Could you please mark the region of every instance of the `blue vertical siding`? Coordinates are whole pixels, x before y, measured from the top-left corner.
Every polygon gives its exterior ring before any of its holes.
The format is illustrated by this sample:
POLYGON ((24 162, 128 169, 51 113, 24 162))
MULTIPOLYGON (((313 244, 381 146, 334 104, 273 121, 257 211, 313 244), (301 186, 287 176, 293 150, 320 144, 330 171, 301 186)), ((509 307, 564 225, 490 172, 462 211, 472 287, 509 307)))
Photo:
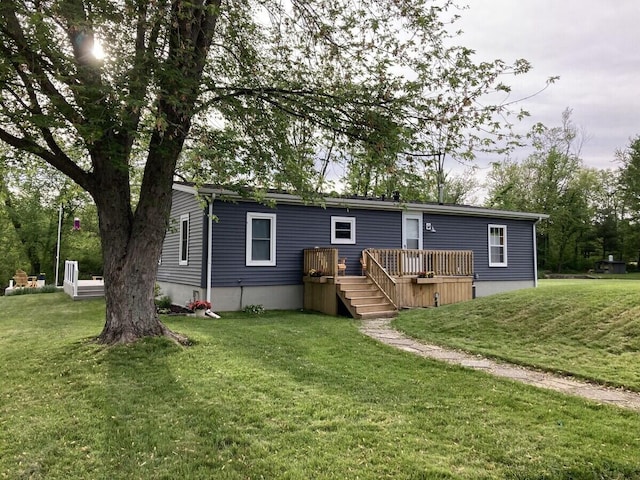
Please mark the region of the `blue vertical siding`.
POLYGON ((212 286, 287 285, 301 284, 303 264, 303 249, 316 247, 338 247, 340 257, 347 257, 347 275, 359 275, 361 271, 359 260, 363 249, 372 247, 383 248, 399 248, 401 244, 401 212, 337 208, 324 208, 313 206, 280 204, 273 208, 250 202, 240 202, 236 203, 218 201, 214 202, 214 214, 218 220, 213 226, 213 257, 212 286), (246 266, 246 222, 247 212, 255 212, 276 214, 276 266, 246 266), (356 221, 356 245, 331 245, 331 216, 355 217, 356 221))

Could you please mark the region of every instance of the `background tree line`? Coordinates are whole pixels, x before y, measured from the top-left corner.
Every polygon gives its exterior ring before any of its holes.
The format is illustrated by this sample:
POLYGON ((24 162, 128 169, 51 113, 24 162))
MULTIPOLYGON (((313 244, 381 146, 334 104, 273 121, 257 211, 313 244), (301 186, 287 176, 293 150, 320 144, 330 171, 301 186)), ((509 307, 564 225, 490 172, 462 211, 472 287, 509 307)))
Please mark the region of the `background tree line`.
POLYGON ((65 259, 78 260, 86 273, 102 273, 102 262, 97 224, 96 208, 88 196, 66 177, 55 169, 46 167, 23 153, 18 159, 15 151, 5 148, 0 150, 2 174, 0 180, 0 248, 3 253, 0 257, 0 285, 3 291, 18 268, 34 275, 45 273, 47 283, 54 283, 60 206, 62 206, 62 217, 59 276, 62 282, 65 259), (74 218, 80 218, 80 230, 74 230, 74 218))
POLYGON ((520 163, 509 159, 494 163, 488 178, 488 192, 486 206, 495 208, 526 211, 549 214, 549 218, 538 225, 538 262, 541 269, 557 272, 570 271, 583 271, 593 268, 595 260, 607 259, 612 254, 616 260, 626 261, 630 269, 637 268, 640 251, 640 137, 631 140, 628 146, 615 152, 616 168, 600 170, 586 167, 579 154, 585 137, 571 121, 571 110, 564 110, 560 126, 550 128, 538 123, 532 130, 529 136, 534 151, 520 163))

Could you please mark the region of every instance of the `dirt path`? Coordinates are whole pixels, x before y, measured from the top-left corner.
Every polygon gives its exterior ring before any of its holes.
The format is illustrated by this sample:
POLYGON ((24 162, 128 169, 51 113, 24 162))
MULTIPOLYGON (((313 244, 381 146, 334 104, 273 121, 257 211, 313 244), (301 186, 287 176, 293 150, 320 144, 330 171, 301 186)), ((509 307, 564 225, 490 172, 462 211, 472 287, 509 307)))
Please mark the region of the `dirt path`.
POLYGON ((494 361, 482 357, 456 351, 433 345, 425 344, 408 337, 392 328, 390 319, 362 320, 360 329, 362 333, 383 343, 420 356, 487 372, 493 375, 510 379, 531 385, 585 398, 600 403, 612 404, 625 408, 640 411, 640 393, 633 392, 600 386, 553 374, 531 370, 516 365, 494 361))

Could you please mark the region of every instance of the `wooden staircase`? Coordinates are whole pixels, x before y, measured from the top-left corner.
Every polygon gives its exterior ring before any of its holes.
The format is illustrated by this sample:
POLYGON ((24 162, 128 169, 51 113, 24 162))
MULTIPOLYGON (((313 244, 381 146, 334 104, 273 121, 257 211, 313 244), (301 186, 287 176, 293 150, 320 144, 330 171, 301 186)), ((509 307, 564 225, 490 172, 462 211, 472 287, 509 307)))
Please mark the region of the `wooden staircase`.
POLYGON ((397 309, 389 300, 381 290, 367 277, 357 277, 339 277, 339 283, 337 283, 337 294, 353 317, 357 319, 382 318, 388 318, 397 316, 397 309))

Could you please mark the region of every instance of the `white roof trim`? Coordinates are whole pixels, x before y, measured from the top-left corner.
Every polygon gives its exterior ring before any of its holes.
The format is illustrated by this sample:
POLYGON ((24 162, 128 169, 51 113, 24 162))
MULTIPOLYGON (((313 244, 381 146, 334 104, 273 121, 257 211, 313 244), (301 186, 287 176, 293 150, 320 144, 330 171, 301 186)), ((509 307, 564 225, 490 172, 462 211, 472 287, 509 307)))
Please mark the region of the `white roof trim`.
MULTIPOLYGON (((400 211, 407 210, 418 211, 429 214, 441 214, 463 216, 500 218, 509 219, 532 220, 538 221, 549 218, 549 215, 537 213, 508 211, 478 207, 455 205, 412 203, 405 203, 389 201, 360 199, 324 197, 325 206, 344 208, 356 208, 374 210, 400 211)), ((199 193, 207 195, 213 194, 226 196, 239 201, 251 201, 232 191, 205 185, 198 189, 193 186, 174 182, 173 189, 195 195, 199 193)), ((294 195, 281 193, 267 193, 264 198, 283 204, 295 204, 302 205, 307 204, 299 197, 294 195)))

